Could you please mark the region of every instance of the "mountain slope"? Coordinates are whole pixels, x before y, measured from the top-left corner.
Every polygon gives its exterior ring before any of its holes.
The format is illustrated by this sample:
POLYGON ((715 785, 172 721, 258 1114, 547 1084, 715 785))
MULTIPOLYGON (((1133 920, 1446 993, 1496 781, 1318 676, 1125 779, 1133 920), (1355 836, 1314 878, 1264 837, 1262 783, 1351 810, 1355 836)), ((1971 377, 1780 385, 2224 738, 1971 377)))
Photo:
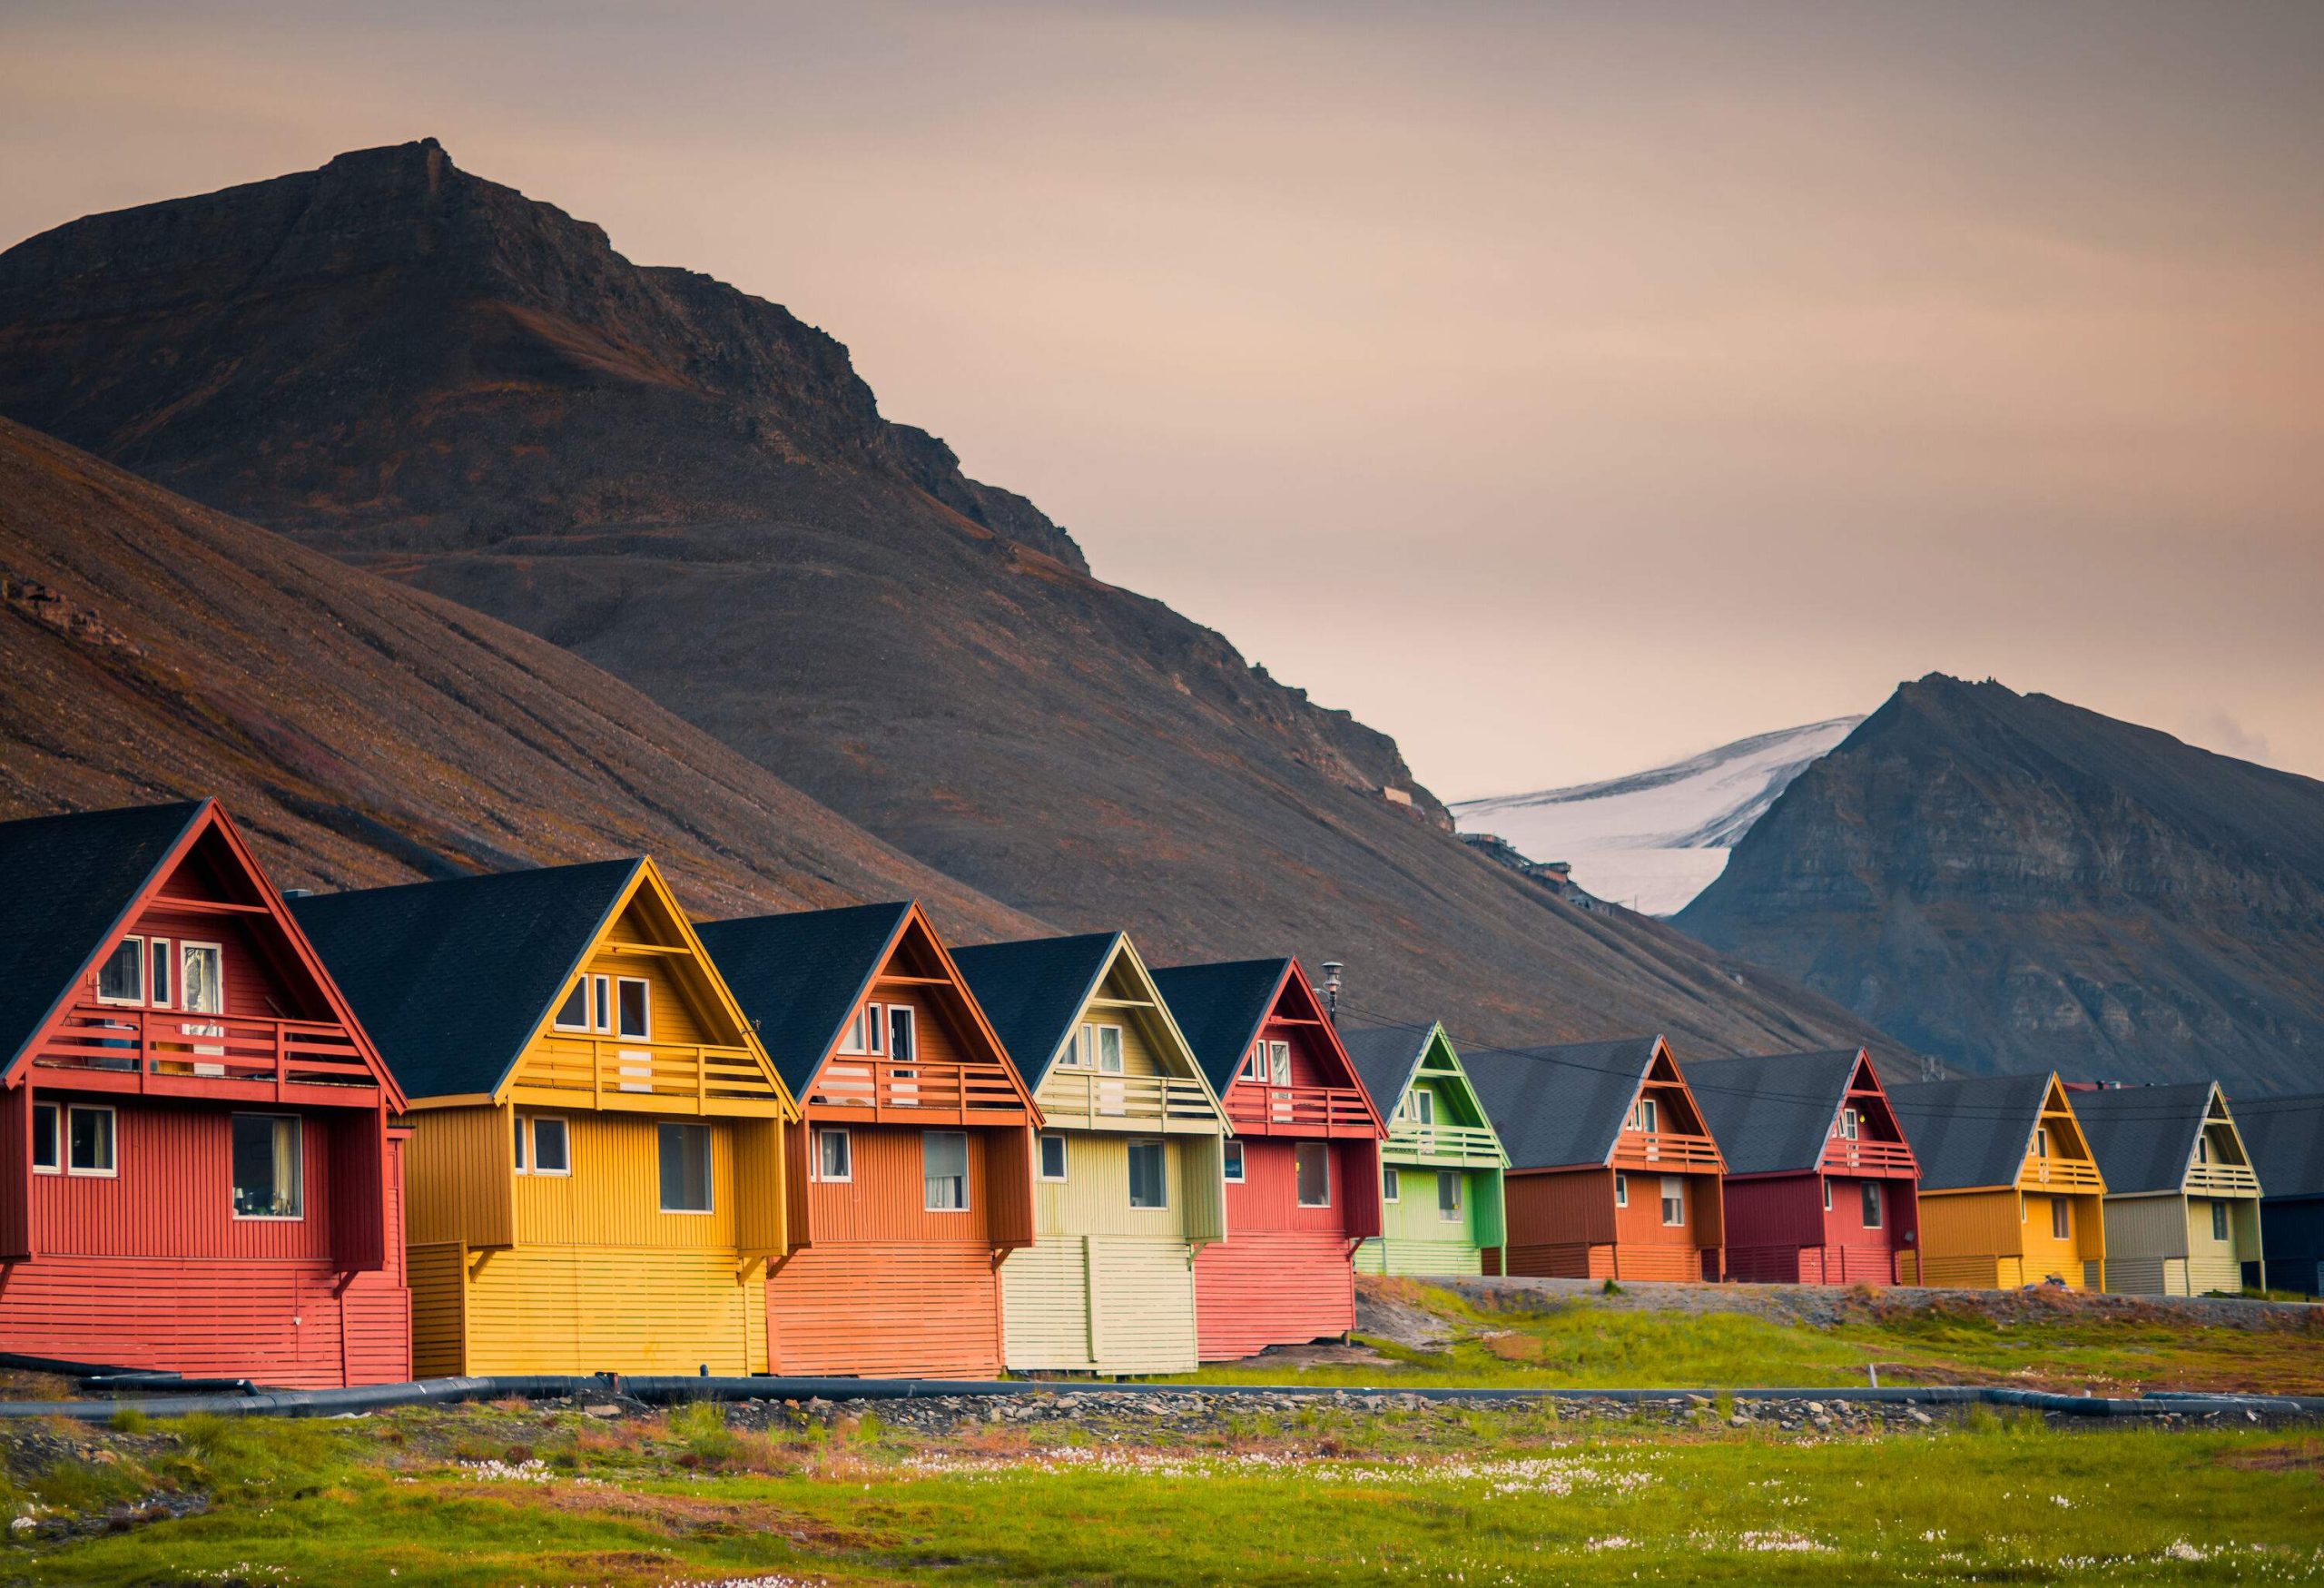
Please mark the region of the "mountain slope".
POLYGON ((1934 676, 1904 686, 1836 750, 1804 771, 1739 843, 1725 872, 1676 921, 1704 940, 1806 981, 1915 1047, 1972 1073, 2041 1069, 2147 1081, 2221 1077, 2235 1090, 2313 1090, 2324 1082, 2324 783, 2228 758, 2045 696, 1934 676))
POLYGON ((1075 544, 1020 498, 964 478, 940 441, 882 419, 840 345, 783 310, 687 271, 633 266, 594 227, 462 172, 430 142, 340 156, 320 171, 74 222, 0 253, 0 409, 181 490, 563 644, 926 863, 1065 928, 1131 927, 1156 961, 1296 952, 1349 961, 1372 1001, 1398 1012, 1460 1011, 1483 1038, 1543 1040, 1653 1027, 1724 1045, 1855 1039, 1853 1017, 1641 921, 1582 919, 1462 848, 1386 738, 1251 669, 1221 636, 1090 576, 1075 544))
POLYGON ((174 497, 45 437, 0 419, 0 818, 211 794, 226 800, 282 884, 335 887, 650 851, 691 905, 708 911, 789 908, 921 894, 952 931, 971 936, 1019 935, 1039 924, 910 860, 569 654, 493 620, 372 576, 174 497))
POLYGON ((1679 762, 1625 777, 1564 788, 1456 803, 1450 809, 1461 832, 1500 836, 1533 860, 1571 862, 1574 882, 1593 894, 1654 915, 1669 915, 1681 908, 1718 875, 1733 846, 1805 766, 1839 743, 1863 718, 1850 716, 1748 737, 1679 762))

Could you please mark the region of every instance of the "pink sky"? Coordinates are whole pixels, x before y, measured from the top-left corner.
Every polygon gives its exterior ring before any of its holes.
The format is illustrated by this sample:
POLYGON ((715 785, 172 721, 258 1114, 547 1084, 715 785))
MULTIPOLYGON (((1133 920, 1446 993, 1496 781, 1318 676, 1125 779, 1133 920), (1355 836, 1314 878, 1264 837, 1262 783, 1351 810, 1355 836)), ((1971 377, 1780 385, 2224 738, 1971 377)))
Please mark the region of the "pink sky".
POLYGON ((1097 571, 1217 626, 1276 676, 1397 735, 1420 778, 1453 799, 1616 774, 1746 734, 1874 707, 1898 680, 1935 668, 2049 694, 2315 776, 2324 755, 2324 6, 2218 5, 1344 5, 466 6, 47 5, 33 0, 0 19, 0 246, 77 215, 314 166, 340 150, 434 134, 463 166, 602 223, 632 259, 699 268, 782 302, 847 341, 889 415, 942 434, 976 476, 1025 492, 1080 538, 1097 571))

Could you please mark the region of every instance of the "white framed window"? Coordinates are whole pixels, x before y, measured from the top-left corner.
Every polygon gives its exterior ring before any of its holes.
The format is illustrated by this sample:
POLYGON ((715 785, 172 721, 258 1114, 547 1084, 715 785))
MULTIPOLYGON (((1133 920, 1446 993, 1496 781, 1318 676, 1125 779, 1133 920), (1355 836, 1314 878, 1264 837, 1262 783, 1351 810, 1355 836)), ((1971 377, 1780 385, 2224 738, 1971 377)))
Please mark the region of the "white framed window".
POLYGON ((1128 1143, 1130 1207, 1141 1209, 1160 1209, 1168 1207, 1167 1154, 1165 1143, 1161 1140, 1141 1139, 1128 1143))
POLYGON ((520 1113, 512 1113, 514 1172, 521 1175, 528 1172, 528 1133, 527 1117, 520 1113))
POLYGON ((1646 1133, 1656 1133, 1659 1129, 1659 1105, 1657 1100, 1641 1096, 1634 1104, 1628 1124, 1630 1129, 1646 1133))
POLYGON ((660 1208, 663 1212, 707 1214, 713 1211, 712 1133, 709 1125, 665 1121, 658 1126, 660 1208))
POLYGON ((1855 1141, 1860 1139, 1861 1120, 1858 1111, 1852 1108, 1842 1110, 1840 1120, 1840 1133, 1846 1140, 1855 1141))
POLYGON ((615 982, 616 1024, 615 1034, 623 1038, 642 1041, 651 1041, 651 983, 645 978, 621 977, 615 982))
POLYGON ((825 1182, 842 1183, 852 1181, 852 1139, 848 1129, 834 1127, 818 1127, 815 1132, 815 1153, 813 1162, 817 1179, 825 1182))
POLYGON ((614 1031, 612 978, 606 974, 588 973, 579 977, 553 1018, 553 1028, 561 1031, 609 1034, 614 1031))
POLYGON ((57 1174, 62 1170, 60 1131, 60 1106, 55 1103, 34 1103, 32 1123, 32 1167, 34 1173, 57 1174))
POLYGON ((1629 1189, 1627 1174, 1621 1171, 1616 1171, 1614 1178, 1615 1206, 1619 1208, 1626 1208, 1629 1205, 1629 1189))
POLYGON ((1245 1145, 1241 1140, 1230 1139, 1222 1143, 1223 1179, 1230 1183, 1244 1183, 1246 1179, 1245 1145))
POLYGON ((1261 1041, 1255 1043, 1246 1060, 1245 1070, 1246 1077, 1263 1085, 1267 1078, 1266 1042, 1261 1041))
POLYGON ((1662 1176, 1660 1179, 1660 1214, 1664 1227, 1684 1227, 1686 1220, 1686 1182, 1682 1177, 1662 1176))
POLYGON ((1401 1181, 1400 1169, 1391 1166, 1383 1168, 1383 1187, 1384 1203, 1395 1204, 1400 1203, 1401 1181))
POLYGON ((1830 1212, 1835 1205, 1830 1179, 1827 1179, 1822 1180, 1822 1198, 1823 1210, 1830 1212))
POLYGON ((1412 1119, 1422 1127, 1432 1127, 1434 1123, 1434 1094, 1429 1090, 1416 1090, 1409 1096, 1408 1102, 1412 1119))
POLYGON ((1462 1216, 1462 1172, 1451 1170, 1439 1170, 1436 1175, 1437 1184, 1437 1206, 1440 1219, 1447 1222, 1458 1221, 1462 1216))
POLYGON ((2037 1158, 2046 1159, 2050 1156, 2049 1146, 2049 1132, 2047 1127, 2037 1127, 2035 1133, 2035 1154, 2037 1158))
POLYGON ((886 1006, 873 1001, 862 1007, 852 1019, 842 1035, 838 1051, 849 1054, 880 1054, 884 1052, 886 1006))
POLYGON ((1111 1074, 1124 1073, 1124 1028, 1116 1024, 1085 1022, 1079 1026, 1068 1052, 1068 1062, 1077 1067, 1111 1074))
POLYGON ((66 1109, 66 1175, 76 1177, 113 1178, 117 1175, 116 1111, 110 1106, 73 1104, 66 1109))
POLYGON ((890 1004, 888 1008, 888 1055, 897 1062, 911 1062, 916 1060, 916 1010, 909 1004, 890 1004))
POLYGON ((121 1004, 140 1004, 144 1003, 146 939, 133 935, 123 937, 98 969, 96 998, 100 1003, 121 1004))
POLYGON ((150 969, 149 992, 151 1004, 159 1009, 171 1006, 175 979, 171 939, 156 937, 151 940, 149 958, 150 969))
POLYGON ((1040 1154, 1039 1178, 1045 1181, 1062 1182, 1068 1179, 1068 1158, 1067 1139, 1063 1134, 1045 1133, 1039 1137, 1040 1154))
POLYGON ((2070 1200, 2062 1197, 2051 1198, 2051 1223, 2053 1238, 2063 1239, 2070 1238, 2072 1232, 2070 1200))
POLYGON ((2208 1138, 2204 1135, 2199 1135, 2196 1143, 2195 1161, 2200 1165, 2211 1162, 2208 1138))
POLYGON ((297 1116, 236 1113, 231 1118, 231 1169, 233 1217, 238 1219, 298 1220, 303 1217, 302 1122, 297 1116))
POLYGON ((1876 1181, 1867 1180, 1861 1183, 1862 1210, 1863 1227, 1869 1230, 1882 1228, 1884 1220, 1884 1204, 1881 1186, 1876 1181))
POLYGON ((2226 1242, 2230 1237, 2228 1208, 2224 1201, 2214 1200, 2210 1203, 2210 1218, 2211 1238, 2216 1242, 2226 1242))
POLYGON ((188 1012, 223 1015, 222 948, 217 943, 185 942, 179 944, 179 964, 178 1007, 188 1012))
POLYGON ((925 1208, 930 1211, 966 1211, 969 1208, 968 1181, 968 1139, 965 1132, 929 1130, 922 1133, 925 1208))
POLYGON ((1267 1045, 1271 1084, 1279 1087, 1289 1086, 1292 1082, 1291 1047, 1289 1041, 1270 1041, 1267 1045))
POLYGON ((563 1116, 529 1116, 532 1172, 538 1175, 568 1176, 572 1171, 568 1122, 563 1116))
POLYGON ((1327 1143, 1303 1141, 1295 1144, 1295 1173, 1297 1203, 1302 1208, 1328 1208, 1331 1204, 1330 1152, 1327 1143))

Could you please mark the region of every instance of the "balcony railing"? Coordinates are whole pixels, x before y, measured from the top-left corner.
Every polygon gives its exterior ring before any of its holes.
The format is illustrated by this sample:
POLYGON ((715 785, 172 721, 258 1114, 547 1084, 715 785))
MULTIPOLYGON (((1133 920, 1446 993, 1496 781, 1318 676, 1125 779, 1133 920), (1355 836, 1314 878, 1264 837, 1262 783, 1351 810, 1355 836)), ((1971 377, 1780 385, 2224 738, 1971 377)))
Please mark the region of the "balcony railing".
POLYGON ((1625 1129, 1620 1134, 1614 1153, 1615 1166, 1627 1169, 1646 1168, 1683 1170, 1694 1169, 1718 1171, 1722 1164, 1714 1142, 1708 1136, 1625 1129))
POLYGON ((74 1007, 34 1057, 34 1067, 60 1084, 100 1090, 190 1095, 214 1090, 248 1097, 253 1087, 271 1088, 278 1097, 289 1087, 378 1088, 378 1081, 346 1030, 337 1024, 91 1004, 74 1007))
POLYGON ((1053 1070, 1042 1087, 1039 1100, 1045 1120, 1051 1124, 1074 1123, 1099 1129, 1115 1120, 1128 1125, 1180 1124, 1193 1129, 1215 1124, 1217 1115, 1205 1090, 1196 1080, 1155 1075, 1130 1075, 1061 1068, 1053 1070))
POLYGON ((1423 1124, 1408 1119, 1393 1120, 1384 1151, 1389 1157, 1409 1160, 1415 1159, 1465 1162, 1477 1161, 1500 1162, 1502 1155, 1497 1137, 1489 1129, 1449 1124, 1423 1124))
POLYGON ((2260 1195, 2260 1188, 2255 1171, 2247 1165, 2211 1162, 2194 1165, 2191 1169, 2185 1182, 2185 1189, 2190 1193, 2252 1196, 2260 1195))
POLYGON ((2035 1187, 2097 1191, 2102 1189, 2103 1180, 2094 1163, 2087 1159, 2040 1157, 2030 1157, 2020 1185, 2030 1180, 2035 1187))
POLYGON ((575 1034, 553 1034, 540 1041, 525 1060, 513 1092, 517 1102, 620 1110, 771 1114, 781 1112, 780 1091, 746 1049, 714 1045, 660 1043, 575 1034))
POLYGON ((1274 1086, 1246 1080, 1236 1082, 1226 1096, 1228 1115, 1237 1130, 1258 1134, 1372 1135, 1376 1129, 1364 1094, 1357 1089, 1290 1085, 1274 1086))
POLYGON ((1826 1170, 1839 1172, 1856 1171, 1871 1175, 1911 1175, 1916 1171, 1915 1159, 1908 1147, 1902 1143, 1880 1140, 1833 1138, 1828 1140, 1822 1165, 1826 1170))
POLYGON ((862 1110, 871 1120, 894 1119, 916 1122, 967 1122, 978 1117, 990 1123, 1006 1123, 1010 1115, 1021 1119, 1025 1112, 1022 1098, 1005 1068, 996 1063, 893 1060, 890 1058, 840 1056, 827 1060, 804 1101, 811 1107, 862 1110))

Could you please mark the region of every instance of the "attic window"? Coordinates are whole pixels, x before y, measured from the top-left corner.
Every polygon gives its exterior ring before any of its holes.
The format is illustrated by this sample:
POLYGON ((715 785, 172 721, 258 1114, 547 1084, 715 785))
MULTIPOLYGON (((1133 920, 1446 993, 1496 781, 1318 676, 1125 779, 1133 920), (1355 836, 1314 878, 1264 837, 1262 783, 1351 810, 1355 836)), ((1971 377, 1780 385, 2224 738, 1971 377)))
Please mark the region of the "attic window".
POLYGON ((614 1030, 611 977, 602 974, 586 974, 577 980, 553 1018, 554 1029, 569 1031, 609 1033, 614 1030))
POLYGON ((99 1002, 136 1004, 144 1002, 146 941, 141 936, 124 937, 99 967, 96 995, 99 1002))
POLYGON ((2049 1133, 2046 1127, 2038 1127, 2035 1132, 2035 1157, 2045 1159, 2050 1156, 2049 1144, 2049 1133))
POLYGON ((1091 1023, 1081 1024, 1067 1061, 1078 1068, 1094 1069, 1106 1073, 1123 1073, 1123 1031, 1119 1025, 1091 1023))
POLYGON ((1860 1117, 1856 1110, 1851 1108, 1843 1110, 1840 1120, 1840 1133, 1845 1139, 1855 1141, 1860 1139, 1860 1117))
POLYGON ((2196 1143, 2195 1160, 2198 1165, 2209 1164, 2210 1160, 2210 1149, 2207 1136, 2199 1135, 2196 1143))
POLYGON ((1641 1096, 1635 1103, 1626 1127, 1633 1130, 1651 1134, 1659 1131, 1659 1104, 1655 1099, 1641 1096))
POLYGON ((1433 1127, 1434 1123, 1434 1098, 1432 1090, 1419 1090, 1412 1093, 1409 1099, 1409 1105, 1413 1121, 1423 1127, 1433 1127))
POLYGON ((1267 1045, 1271 1085, 1284 1087, 1292 1085, 1291 1047, 1288 1041, 1270 1041, 1267 1045))
POLYGON ((916 1011, 911 1006, 904 1004, 891 1004, 887 1011, 889 1035, 888 1050, 890 1057, 899 1062, 911 1062, 916 1059, 916 1011))
POLYGON ((867 1004, 852 1018, 842 1035, 838 1050, 842 1053, 879 1055, 886 1051, 885 1039, 888 1006, 874 1002, 867 1004))
POLYGON ((623 1038, 645 1041, 651 1040, 650 984, 645 979, 624 977, 616 980, 617 1034, 623 1038))

